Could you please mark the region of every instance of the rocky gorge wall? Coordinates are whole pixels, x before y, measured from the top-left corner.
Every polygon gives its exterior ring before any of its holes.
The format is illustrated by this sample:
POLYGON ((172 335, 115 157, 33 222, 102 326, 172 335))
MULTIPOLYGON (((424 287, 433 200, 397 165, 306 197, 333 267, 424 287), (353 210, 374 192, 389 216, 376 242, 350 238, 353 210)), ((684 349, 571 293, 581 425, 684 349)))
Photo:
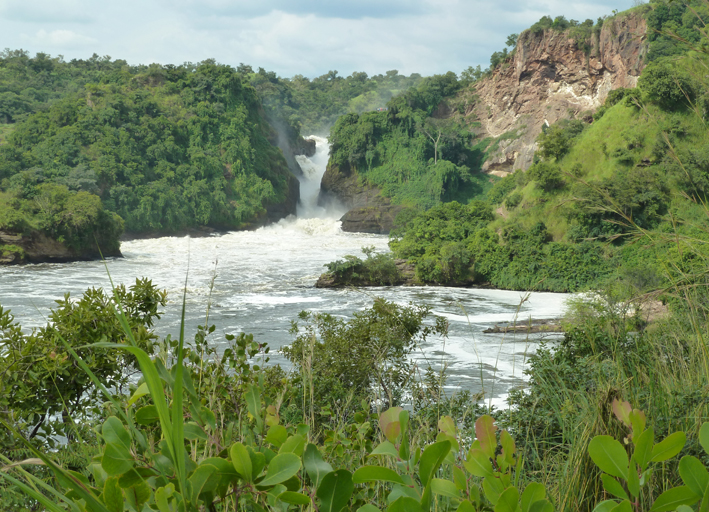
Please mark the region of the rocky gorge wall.
POLYGON ((483 166, 483 171, 502 176, 519 169, 526 170, 532 163, 537 146, 535 141, 545 124, 550 125, 562 119, 583 116, 584 112, 593 111, 602 105, 610 90, 635 87, 644 65, 644 57, 647 52, 647 26, 642 12, 635 11, 607 19, 599 33, 593 33, 589 52, 584 52, 579 43, 569 36, 569 31, 561 32, 550 29, 537 33, 527 30, 520 35, 511 61, 497 68, 490 77, 483 79, 475 85, 476 103, 466 114, 468 119, 481 124, 474 130, 481 138, 490 137, 498 139, 489 149, 488 157, 483 166))

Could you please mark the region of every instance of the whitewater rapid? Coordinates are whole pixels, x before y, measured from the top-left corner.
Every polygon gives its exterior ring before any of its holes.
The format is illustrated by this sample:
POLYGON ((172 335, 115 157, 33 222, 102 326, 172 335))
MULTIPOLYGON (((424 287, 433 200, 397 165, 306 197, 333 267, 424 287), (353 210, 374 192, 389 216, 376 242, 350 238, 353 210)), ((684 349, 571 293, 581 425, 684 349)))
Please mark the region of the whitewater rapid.
MULTIPOLYGON (((451 323, 448 339, 430 339, 415 350, 411 358, 423 370, 429 365, 437 369, 447 365, 447 388, 486 392, 487 402, 502 408, 509 387, 523 384, 525 362, 538 344, 539 337, 528 340, 526 336, 483 334, 482 330, 497 323, 534 318, 555 318, 562 314, 567 294, 526 293, 509 291, 436 287, 384 287, 350 290, 316 289, 314 285, 325 264, 348 254, 360 254, 362 246, 374 246, 377 251, 387 250, 387 236, 341 232, 339 219, 344 211, 335 205, 324 208, 317 205, 319 186, 327 161, 327 139, 316 138, 316 154, 311 158, 297 157, 303 171, 298 215, 253 231, 232 232, 202 238, 168 237, 124 242, 121 247, 124 257, 108 260, 107 267, 115 283, 132 284, 138 277, 149 277, 158 287, 168 290, 169 304, 156 329, 161 336, 178 333, 182 294, 185 284, 187 293, 186 332, 193 333, 197 325, 203 325, 209 304, 209 323, 217 326, 210 341, 221 347, 225 346, 225 334, 252 333, 257 341, 266 341, 272 348, 271 364, 288 365, 276 349, 293 341, 288 331, 300 311, 326 312, 345 318, 371 305, 374 297, 381 297, 399 304, 425 303, 451 323)), ((25 328, 44 325, 50 308, 66 293, 77 296, 90 287, 110 287, 106 268, 102 262, 77 262, 65 264, 46 264, 0 267, 0 305, 11 310, 25 328)))

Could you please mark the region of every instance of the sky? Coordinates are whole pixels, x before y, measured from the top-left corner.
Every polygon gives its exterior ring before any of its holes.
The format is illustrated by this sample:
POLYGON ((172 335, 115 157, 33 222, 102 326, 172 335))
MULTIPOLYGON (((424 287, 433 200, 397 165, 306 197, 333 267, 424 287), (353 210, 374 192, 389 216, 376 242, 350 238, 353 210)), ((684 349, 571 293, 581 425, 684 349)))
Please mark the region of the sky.
POLYGON ((545 15, 559 16, 582 21, 630 8, 632 0, 526 0, 158 0, 0 0, 0 48, 23 49, 32 53, 43 52, 55 56, 62 55, 65 59, 88 58, 93 54, 126 60, 130 64, 178 64, 214 58, 218 62, 235 66, 242 63, 272 71, 283 77, 302 75, 312 78, 336 69, 342 77, 360 70, 372 75, 396 69, 403 74, 419 73, 424 76, 451 71, 459 73, 471 65, 487 67, 492 53, 503 49, 508 35, 520 32, 545 15))

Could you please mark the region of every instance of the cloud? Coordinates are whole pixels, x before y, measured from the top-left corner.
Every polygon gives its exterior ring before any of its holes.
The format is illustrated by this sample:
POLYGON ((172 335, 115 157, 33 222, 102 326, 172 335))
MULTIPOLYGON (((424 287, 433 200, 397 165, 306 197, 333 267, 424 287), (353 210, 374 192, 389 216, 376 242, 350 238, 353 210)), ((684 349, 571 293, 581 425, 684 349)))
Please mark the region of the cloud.
POLYGON ((209 58, 235 66, 242 62, 267 69, 286 77, 300 74, 314 78, 335 69, 345 76, 355 71, 364 71, 372 75, 395 69, 405 74, 416 72, 426 75, 451 71, 458 73, 472 65, 488 66, 491 53, 503 49, 508 34, 522 32, 544 15, 563 15, 570 19, 594 19, 626 6, 610 0, 570 2, 566 0, 362 0, 265 0, 261 2, 237 0, 106 0, 100 4, 86 0, 27 0, 28 6, 47 9, 43 19, 32 21, 26 15, 22 24, 7 20, 7 13, 24 5, 20 0, 0 0, 0 28, 5 46, 55 54, 62 53, 68 58, 88 58, 93 52, 126 60, 132 64, 195 62, 209 58), (68 10, 60 15, 55 4, 68 10))
POLYGON ((93 19, 92 12, 96 10, 95 4, 93 5, 87 0, 0 0, 0 18, 17 22, 30 23, 68 23, 90 23, 93 19))
POLYGON ((40 29, 33 38, 34 43, 40 46, 63 49, 70 48, 84 48, 97 42, 96 39, 79 34, 70 30, 54 30, 50 32, 40 29))

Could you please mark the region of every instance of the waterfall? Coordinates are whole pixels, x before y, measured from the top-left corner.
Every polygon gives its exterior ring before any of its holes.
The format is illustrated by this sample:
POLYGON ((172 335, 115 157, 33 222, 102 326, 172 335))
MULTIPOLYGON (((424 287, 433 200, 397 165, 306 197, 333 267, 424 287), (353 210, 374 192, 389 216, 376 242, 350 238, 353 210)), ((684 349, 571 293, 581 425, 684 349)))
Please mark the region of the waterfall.
POLYGON ((330 147, 327 138, 316 136, 310 136, 309 139, 315 140, 316 146, 316 152, 310 157, 299 155, 295 157, 302 171, 302 175, 299 179, 300 183, 300 199, 297 209, 297 218, 302 219, 321 219, 338 220, 346 211, 340 204, 329 204, 325 207, 318 205, 318 200, 322 178, 327 166, 330 147))

